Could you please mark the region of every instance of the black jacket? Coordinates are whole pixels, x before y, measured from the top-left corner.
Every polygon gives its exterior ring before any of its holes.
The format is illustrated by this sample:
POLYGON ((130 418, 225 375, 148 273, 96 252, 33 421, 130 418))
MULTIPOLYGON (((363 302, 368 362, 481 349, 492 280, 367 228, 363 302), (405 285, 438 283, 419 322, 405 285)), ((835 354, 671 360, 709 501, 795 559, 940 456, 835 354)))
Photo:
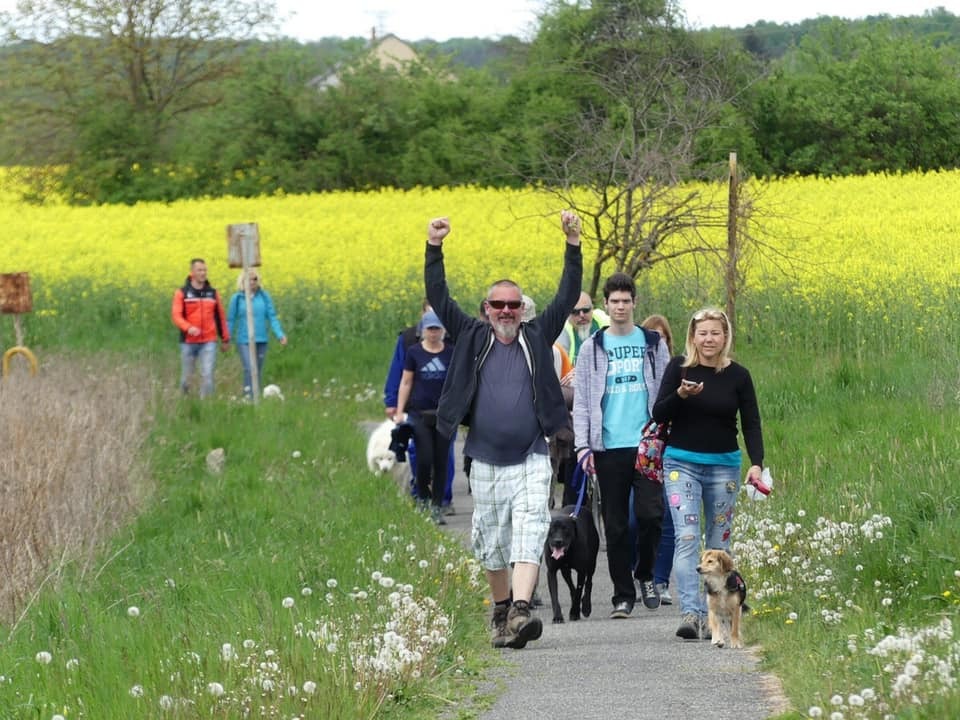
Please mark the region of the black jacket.
MULTIPOLYGON (((425 261, 425 283, 427 298, 454 342, 454 351, 440 398, 438 410, 438 430, 444 437, 451 437, 460 424, 470 425, 469 415, 478 385, 480 369, 495 339, 492 326, 464 312, 450 296, 445 277, 442 248, 427 243, 425 261)), ((542 313, 528 323, 521 323, 517 341, 521 343, 532 377, 534 406, 538 421, 545 435, 549 436, 568 425, 568 415, 554 367, 552 346, 579 297, 582 278, 582 255, 580 247, 566 244, 563 272, 556 295, 542 313)))

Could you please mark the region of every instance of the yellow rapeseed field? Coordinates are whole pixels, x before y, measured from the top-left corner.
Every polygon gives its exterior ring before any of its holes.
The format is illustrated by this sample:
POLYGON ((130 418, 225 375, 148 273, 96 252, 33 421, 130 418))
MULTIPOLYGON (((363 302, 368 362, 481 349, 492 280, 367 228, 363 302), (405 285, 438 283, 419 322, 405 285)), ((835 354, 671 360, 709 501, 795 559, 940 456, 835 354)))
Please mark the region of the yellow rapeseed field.
MULTIPOLYGON (((190 257, 205 257, 213 284, 231 291, 236 272, 227 268, 226 224, 241 222, 259 222, 265 284, 273 289, 294 286, 316 289, 317 301, 333 302, 352 297, 370 310, 420 295, 426 223, 433 216, 450 215, 453 231, 448 243, 448 268, 456 296, 477 296, 493 280, 507 274, 534 291, 553 288, 560 268, 562 240, 558 200, 543 192, 468 188, 442 188, 236 199, 185 200, 169 204, 94 207, 34 206, 21 203, 8 194, 0 195, 0 220, 7 236, 0 246, 0 272, 28 271, 42 290, 35 309, 56 308, 56 285, 69 279, 88 284, 90 293, 103 285, 146 284, 166 293, 185 279, 190 257)), ((817 307, 840 295, 866 309, 887 313, 892 305, 922 314, 939 311, 954 293, 960 252, 954 239, 960 234, 960 171, 890 176, 883 175, 829 179, 789 178, 756 185, 759 224, 770 247, 767 258, 789 257, 792 273, 771 272, 771 263, 750 270, 748 281, 753 287, 779 289, 817 307)), ((671 274, 656 268, 649 279, 652 287, 670 282, 671 274)), ((594 246, 587 237, 585 258, 589 264, 594 246)))

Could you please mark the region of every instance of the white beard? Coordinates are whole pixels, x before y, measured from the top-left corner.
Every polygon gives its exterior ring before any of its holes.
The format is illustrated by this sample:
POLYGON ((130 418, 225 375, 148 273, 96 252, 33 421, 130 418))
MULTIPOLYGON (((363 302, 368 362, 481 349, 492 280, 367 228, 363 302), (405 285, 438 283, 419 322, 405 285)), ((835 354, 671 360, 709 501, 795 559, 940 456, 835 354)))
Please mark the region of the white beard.
POLYGON ((592 321, 585 325, 576 325, 575 330, 578 338, 581 342, 587 339, 591 334, 592 321))
POLYGON ((492 324, 497 335, 506 339, 514 339, 518 333, 518 326, 511 324, 505 324, 495 320, 491 320, 492 324))

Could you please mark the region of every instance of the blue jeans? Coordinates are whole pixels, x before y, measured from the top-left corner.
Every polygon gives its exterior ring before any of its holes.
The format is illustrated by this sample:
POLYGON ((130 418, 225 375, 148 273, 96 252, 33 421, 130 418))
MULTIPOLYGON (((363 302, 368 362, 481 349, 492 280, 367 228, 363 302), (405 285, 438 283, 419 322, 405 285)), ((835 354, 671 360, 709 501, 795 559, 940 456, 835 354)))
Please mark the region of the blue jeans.
MULTIPOLYGON (((243 369, 243 393, 246 398, 252 396, 252 378, 248 344, 237 343, 236 345, 241 361, 243 369)), ((262 373, 267 347, 267 342, 256 342, 255 355, 256 353, 258 384, 261 392, 264 386, 262 373)))
POLYGON ((666 494, 666 482, 664 488, 664 506, 665 510, 660 541, 654 571, 654 582, 669 585, 673 564, 675 549, 675 534, 673 521, 666 494))
POLYGON ((666 497, 673 521, 675 536, 674 572, 681 614, 692 613, 706 616, 706 600, 700 586, 700 579, 696 570, 701 552, 701 531, 705 536, 705 548, 729 550, 731 531, 736 497, 739 489, 740 468, 732 466, 705 465, 664 458, 663 466, 666 497))
POLYGON ((181 353, 181 372, 180 387, 184 394, 189 392, 190 380, 195 370, 197 359, 199 358, 201 381, 199 394, 202 399, 213 394, 214 386, 214 370, 217 354, 218 341, 203 343, 190 343, 184 342, 180 343, 181 353))

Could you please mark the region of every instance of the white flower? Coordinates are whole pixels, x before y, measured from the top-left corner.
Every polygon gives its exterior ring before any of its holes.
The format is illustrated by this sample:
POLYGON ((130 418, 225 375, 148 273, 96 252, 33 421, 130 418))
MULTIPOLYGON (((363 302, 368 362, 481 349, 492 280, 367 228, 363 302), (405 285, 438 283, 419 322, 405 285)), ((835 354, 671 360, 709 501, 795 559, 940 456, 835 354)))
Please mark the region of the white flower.
POLYGON ((224 643, 221 648, 221 657, 223 661, 228 662, 232 661, 236 656, 233 648, 230 643, 224 643))
POLYGON ((272 692, 274 689, 274 682, 270 679, 266 678, 262 680, 261 685, 262 689, 267 692, 272 692))
POLYGON ((844 703, 844 699, 841 695, 836 694, 830 698, 830 703, 835 706, 839 706, 844 703))
POLYGON ((246 639, 243 641, 243 645, 244 649, 250 650, 254 648, 256 645, 255 641, 251 639, 246 639))
POLYGON ((316 692, 317 686, 314 681, 307 681, 303 683, 302 689, 305 694, 311 695, 316 692))
POLYGON ((418 564, 419 568, 421 569, 425 569, 428 567, 429 563, 425 560, 420 560, 418 564))
POLYGON ((881 600, 881 604, 885 607, 890 607, 893 603, 893 602, 892 598, 886 597, 881 600))
POLYGON ((162 695, 159 699, 159 704, 162 710, 168 710, 172 709, 174 705, 174 701, 172 697, 168 695, 162 695))
POLYGON ((338 586, 338 582, 335 578, 331 578, 326 581, 326 587, 330 589, 334 589, 338 586))
POLYGON ((851 694, 848 698, 848 702, 851 707, 862 707, 864 704, 864 699, 862 696, 855 694, 851 694))
POLYGON ((52 720, 65 720, 64 716, 60 714, 54 714, 51 719, 52 720))
POLYGON ((144 693, 144 690, 142 686, 137 683, 130 688, 129 693, 132 697, 137 698, 142 697, 144 693))
POLYGON ((52 661, 52 654, 47 651, 41 651, 36 654, 35 659, 38 663, 46 665, 52 661))
POLYGON ((808 710, 808 714, 810 718, 820 718, 823 714, 823 710, 818 706, 811 706, 808 710))
POLYGON ((795 612, 790 612, 788 615, 788 619, 792 621, 796 621, 798 618, 798 614, 795 612))
POLYGON ((830 714, 830 720, 844 720, 844 716, 842 712, 836 711, 830 714))
POLYGON ((282 601, 282 606, 287 609, 292 608, 295 603, 294 599, 291 597, 285 597, 282 601))
POLYGON ((212 695, 216 697, 221 697, 224 693, 224 689, 223 685, 217 682, 212 682, 207 685, 207 692, 212 695))
POLYGON ((301 591, 301 595, 304 597, 308 597, 311 596, 313 591, 310 587, 304 587, 301 591))
POLYGON ((167 578, 165 581, 165 585, 170 588, 175 588, 176 586, 175 580, 171 578, 167 578))
POLYGON ((297 450, 296 450, 292 452, 292 457, 295 459, 300 459, 302 455, 301 451, 297 450))
POLYGON ((332 654, 336 652, 337 648, 337 647, 336 643, 332 643, 332 642, 327 644, 326 648, 327 652, 332 654))
POLYGON ((79 660, 76 658, 70 658, 65 664, 66 670, 75 670, 79 665, 79 660))
POLYGON ((136 606, 130 606, 127 610, 127 615, 131 618, 137 618, 140 614, 140 609, 136 606))

